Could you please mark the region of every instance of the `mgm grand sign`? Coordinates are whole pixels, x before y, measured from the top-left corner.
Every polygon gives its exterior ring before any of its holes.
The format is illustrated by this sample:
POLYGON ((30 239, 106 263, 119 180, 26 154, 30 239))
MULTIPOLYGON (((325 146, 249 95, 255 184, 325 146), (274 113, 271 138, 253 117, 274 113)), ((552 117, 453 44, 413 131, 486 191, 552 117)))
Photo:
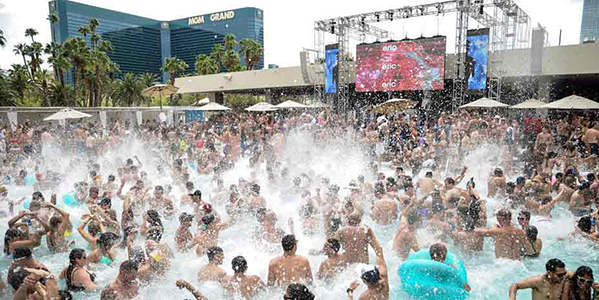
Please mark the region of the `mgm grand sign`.
POLYGON ((213 22, 227 20, 233 19, 235 16, 235 12, 233 11, 225 11, 227 12, 212 13, 214 14, 207 15, 203 15, 189 18, 188 20, 188 24, 189 26, 193 25, 197 25, 204 24, 205 22, 205 17, 207 17, 213 22))

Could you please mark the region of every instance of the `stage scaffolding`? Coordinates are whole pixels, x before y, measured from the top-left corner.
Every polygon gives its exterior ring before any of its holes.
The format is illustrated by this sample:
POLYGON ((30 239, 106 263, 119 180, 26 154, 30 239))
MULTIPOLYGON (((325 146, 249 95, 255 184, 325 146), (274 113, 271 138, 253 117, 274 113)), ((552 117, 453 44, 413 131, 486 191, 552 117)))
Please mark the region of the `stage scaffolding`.
POLYGON ((383 21, 393 21, 417 17, 434 16, 443 16, 447 13, 456 13, 455 70, 452 84, 453 90, 453 103, 455 107, 462 104, 466 90, 466 38, 469 22, 474 21, 481 26, 490 28, 490 44, 488 73, 489 79, 488 93, 487 97, 501 102, 502 60, 499 51, 528 48, 530 43, 531 27, 530 17, 512 0, 454 0, 411 6, 406 6, 400 8, 321 20, 314 23, 314 37, 315 65, 318 79, 315 84, 315 97, 324 100, 323 84, 324 80, 325 33, 334 34, 339 47, 338 69, 339 73, 339 85, 337 97, 339 108, 342 112, 347 108, 350 77, 350 70, 355 65, 348 60, 350 37, 362 41, 368 36, 381 40, 390 37, 390 33, 373 25, 383 21))

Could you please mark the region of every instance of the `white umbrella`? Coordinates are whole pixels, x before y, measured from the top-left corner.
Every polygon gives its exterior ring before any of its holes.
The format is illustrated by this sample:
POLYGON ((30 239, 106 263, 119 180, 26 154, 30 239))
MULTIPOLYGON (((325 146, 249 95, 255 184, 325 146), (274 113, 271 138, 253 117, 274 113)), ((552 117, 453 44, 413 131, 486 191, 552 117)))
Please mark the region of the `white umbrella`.
POLYGON ((214 102, 212 102, 210 103, 205 105, 199 108, 198 110, 203 111, 223 111, 232 110, 229 108, 214 102))
POLYGON ((60 120, 71 119, 78 119, 83 118, 92 117, 92 115, 80 112, 69 108, 66 108, 59 111, 44 119, 44 121, 60 120))
POLYGON ((166 84, 159 84, 147 88, 142 91, 142 95, 146 97, 151 98, 155 95, 157 94, 161 97, 159 99, 160 101, 160 107, 162 110, 162 96, 164 95, 168 95, 175 94, 178 90, 179 88, 175 86, 166 84))
POLYGON ((494 100, 483 97, 473 102, 461 106, 460 108, 491 108, 508 107, 508 105, 494 100))
POLYGON ((577 95, 571 95, 573 96, 566 97, 560 100, 544 105, 542 108, 555 109, 599 109, 599 103, 577 95))
POLYGON ((267 102, 260 102, 245 109, 246 111, 261 112, 276 111, 277 109, 277 107, 267 102))
POLYGON ((209 98, 206 98, 199 100, 194 103, 195 106, 200 106, 210 103, 210 102, 209 98))
POLYGON ((526 101, 518 104, 511 107, 509 108, 516 109, 536 109, 540 108, 545 105, 546 105, 546 103, 533 98, 526 101))
POLYGON ((386 114, 405 110, 413 107, 414 103, 412 100, 406 99, 391 99, 375 107, 374 110, 375 113, 386 114))
POLYGON ((320 102, 315 102, 310 105, 310 107, 315 108, 329 108, 332 107, 328 104, 320 102))
POLYGON ((287 101, 286 101, 275 106, 278 108, 284 109, 303 108, 308 108, 308 106, 299 103, 294 101, 289 100, 287 101))

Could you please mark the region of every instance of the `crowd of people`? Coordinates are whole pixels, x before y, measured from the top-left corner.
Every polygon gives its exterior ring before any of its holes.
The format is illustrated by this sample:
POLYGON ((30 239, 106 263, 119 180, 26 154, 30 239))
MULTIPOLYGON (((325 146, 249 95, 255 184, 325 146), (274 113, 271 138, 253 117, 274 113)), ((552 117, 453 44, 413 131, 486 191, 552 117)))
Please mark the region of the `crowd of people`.
MULTIPOLYGON (((172 286, 187 290, 197 299, 209 299, 197 286, 216 284, 228 299, 254 299, 267 292, 289 300, 315 300, 313 285, 330 283, 355 265, 360 267, 360 276, 347 286, 332 285, 352 299, 388 299, 395 284, 389 282, 389 256, 404 259, 417 250, 429 249, 432 259, 443 262, 449 248, 467 259, 485 250, 485 238, 493 239, 495 258, 511 260, 537 260, 546 246, 559 241, 543 241, 531 220, 537 216, 551 222, 555 207, 565 207, 575 222, 574 231, 565 238, 599 246, 599 232, 596 226, 599 184, 597 164, 599 152, 599 123, 595 117, 570 115, 549 120, 533 116, 516 119, 466 112, 443 114, 431 121, 405 115, 347 117, 324 111, 312 114, 262 114, 218 115, 205 122, 171 125, 147 122, 139 126, 116 122, 105 128, 96 123, 72 122, 66 126, 21 124, 13 128, 7 124, 0 129, 0 220, 7 220, 2 259, 11 262, 7 271, 0 271, 0 289, 7 299, 74 299, 80 293, 99 293, 101 300, 134 299, 154 282, 167 279, 177 257, 192 255, 208 260, 197 272, 197 284, 179 278, 172 286), (268 252, 283 251, 268 262, 267 278, 247 273, 250 265, 261 263, 239 254, 233 258, 229 272, 224 267, 223 234, 240 227, 253 243, 239 246, 268 252), (346 173, 314 158, 334 146, 341 148, 338 159, 360 167, 342 183, 336 175, 346 173), (491 174, 474 173, 465 160, 482 148, 493 150, 491 174), (298 254, 299 238, 322 242, 320 249, 311 249, 308 256, 324 257, 320 265, 313 265, 308 257, 298 254), (107 285, 99 285, 97 274, 115 267, 119 272, 107 285), (46 263, 69 255, 60 272, 51 272, 46 263), (14 197, 12 190, 30 186, 31 197, 14 197), (434 237, 435 243, 425 244, 417 233, 424 230, 434 237), (69 193, 55 195, 67 184, 72 185, 69 193), (392 238, 376 233, 391 229, 392 238), (311 149, 300 148, 305 138, 311 149)), ((592 266, 577 266, 574 273, 559 258, 546 261, 546 273, 514 284, 504 293, 514 300, 518 290, 532 289, 532 299, 597 299, 599 284, 594 280, 592 266)), ((464 285, 468 291, 483 287, 464 285)))

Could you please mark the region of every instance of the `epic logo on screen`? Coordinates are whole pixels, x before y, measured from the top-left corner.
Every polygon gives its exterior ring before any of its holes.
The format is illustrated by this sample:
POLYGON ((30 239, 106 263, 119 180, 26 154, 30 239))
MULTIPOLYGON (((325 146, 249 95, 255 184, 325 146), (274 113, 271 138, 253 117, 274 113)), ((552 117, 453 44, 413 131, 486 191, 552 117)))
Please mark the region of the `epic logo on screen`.
POLYGON ((382 51, 387 52, 394 52, 398 50, 398 46, 395 44, 391 44, 393 45, 385 45, 382 47, 382 51))
POLYGON ((391 81, 393 82, 384 82, 381 84, 382 88, 386 89, 387 88, 396 88, 398 84, 396 81, 391 81))

